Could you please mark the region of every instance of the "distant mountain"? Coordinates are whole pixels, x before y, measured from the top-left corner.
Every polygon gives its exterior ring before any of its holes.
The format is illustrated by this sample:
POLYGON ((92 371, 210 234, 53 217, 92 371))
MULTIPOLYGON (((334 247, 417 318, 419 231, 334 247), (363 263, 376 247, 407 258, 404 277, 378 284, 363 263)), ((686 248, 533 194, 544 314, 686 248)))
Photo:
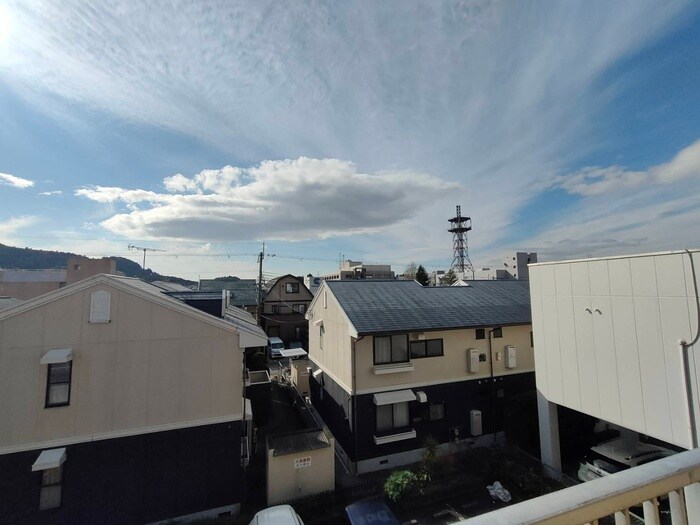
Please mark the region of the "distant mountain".
MULTIPOLYGON (((0 244, 0 268, 5 269, 66 269, 68 258, 82 255, 66 252, 50 251, 13 247, 0 244)), ((121 257, 109 257, 116 261, 116 268, 126 276, 144 278, 143 269, 139 264, 129 259, 121 257)), ((145 281, 164 281, 177 283, 187 286, 198 284, 196 282, 172 276, 161 275, 147 268, 145 275, 145 281)))

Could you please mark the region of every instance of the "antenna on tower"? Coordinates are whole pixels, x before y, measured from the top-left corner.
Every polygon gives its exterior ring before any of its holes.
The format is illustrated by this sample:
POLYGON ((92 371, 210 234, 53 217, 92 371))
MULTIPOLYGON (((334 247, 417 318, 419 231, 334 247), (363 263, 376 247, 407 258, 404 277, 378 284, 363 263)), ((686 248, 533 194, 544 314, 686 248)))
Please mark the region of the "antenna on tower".
POLYGON ((475 271, 468 254, 468 237, 467 233, 472 229, 470 217, 462 217, 461 212, 461 205, 456 205, 456 217, 449 219, 451 227, 447 230, 453 234, 453 246, 454 254, 451 268, 453 271, 461 273, 463 277, 466 270, 470 271, 474 280, 475 276, 475 271))
POLYGON ((143 278, 144 282, 146 279, 146 252, 150 251, 155 252, 164 252, 165 250, 158 249, 145 247, 140 247, 130 244, 128 246, 128 250, 137 250, 143 252, 143 262, 142 266, 143 278))

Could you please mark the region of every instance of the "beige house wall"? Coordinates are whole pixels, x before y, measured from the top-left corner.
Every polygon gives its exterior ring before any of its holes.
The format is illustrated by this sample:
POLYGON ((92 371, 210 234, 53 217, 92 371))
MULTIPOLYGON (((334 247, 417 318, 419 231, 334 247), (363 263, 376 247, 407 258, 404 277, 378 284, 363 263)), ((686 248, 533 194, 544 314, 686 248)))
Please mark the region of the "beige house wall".
POLYGON ((82 257, 70 257, 67 262, 66 283, 71 284, 98 274, 117 274, 116 267, 116 260, 107 258, 97 259, 93 259, 82 257))
POLYGON ((330 447, 274 457, 274 449, 268 450, 267 481, 267 505, 273 505, 291 501, 307 496, 324 492, 334 491, 335 485, 334 439, 330 438, 330 447), (295 459, 310 458, 310 465, 302 468, 295 468, 295 459))
MULTIPOLYGON (((357 393, 365 393, 373 391, 381 391, 391 387, 418 386, 489 377, 491 372, 491 358, 488 339, 476 340, 474 328, 431 332, 420 332, 425 339, 443 339, 443 356, 412 359, 406 371, 379 374, 375 372, 387 370, 393 365, 375 366, 373 362, 373 337, 369 336, 360 339, 356 344, 356 364, 357 368, 356 381, 357 393), (468 372, 468 355, 471 348, 477 348, 480 354, 484 354, 487 361, 479 363, 479 372, 473 373, 468 372)), ((493 369, 494 377, 534 371, 534 350, 531 346, 530 334, 531 325, 502 327, 503 337, 492 339, 493 369), (516 368, 508 369, 505 365, 505 348, 509 344, 516 348, 516 368)), ((409 341, 419 340, 419 333, 409 333, 409 341)))
POLYGON ((0 397, 4 400, 0 405, 0 454, 52 444, 69 443, 237 419, 241 417, 241 383, 242 355, 239 349, 239 337, 235 332, 118 288, 100 283, 0 320, 0 397), (48 366, 39 364, 47 350, 71 347, 73 354, 70 406, 44 408, 48 366), (91 292, 103 289, 111 294, 111 323, 93 324, 89 323, 91 292))
POLYGON ((7 296, 19 299, 26 300, 34 298, 52 291, 57 290, 66 283, 57 281, 50 281, 48 282, 0 282, 0 296, 7 296))
POLYGON ((327 287, 323 286, 319 289, 317 298, 309 315, 309 359, 329 373, 337 383, 341 385, 347 392, 352 392, 352 364, 351 341, 348 321, 334 296, 327 287), (323 341, 323 348, 321 348, 321 324, 324 330, 323 341))

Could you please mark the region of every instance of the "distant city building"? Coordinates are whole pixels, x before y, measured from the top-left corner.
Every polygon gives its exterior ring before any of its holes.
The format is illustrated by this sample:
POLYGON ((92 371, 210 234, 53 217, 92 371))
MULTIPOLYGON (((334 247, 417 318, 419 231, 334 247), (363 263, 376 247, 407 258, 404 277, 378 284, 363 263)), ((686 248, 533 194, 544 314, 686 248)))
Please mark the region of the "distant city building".
POLYGON ((115 275, 121 274, 116 269, 116 260, 107 258, 95 259, 80 257, 72 257, 68 259, 67 268, 49 269, 8 269, 0 270, 0 295, 13 297, 19 299, 27 300, 61 288, 67 285, 101 273, 115 275))
MULTIPOLYGON (((510 279, 529 280, 528 264, 535 263, 538 261, 537 252, 511 252, 503 256, 501 267, 484 267, 475 269, 474 279, 479 280, 499 280, 510 279)), ((470 275, 465 275, 463 279, 469 279, 470 275)))
POLYGON ((365 279, 395 279, 395 274, 391 269, 391 265, 370 265, 364 264, 360 261, 347 260, 342 262, 338 272, 327 274, 322 276, 322 280, 342 280, 365 279))

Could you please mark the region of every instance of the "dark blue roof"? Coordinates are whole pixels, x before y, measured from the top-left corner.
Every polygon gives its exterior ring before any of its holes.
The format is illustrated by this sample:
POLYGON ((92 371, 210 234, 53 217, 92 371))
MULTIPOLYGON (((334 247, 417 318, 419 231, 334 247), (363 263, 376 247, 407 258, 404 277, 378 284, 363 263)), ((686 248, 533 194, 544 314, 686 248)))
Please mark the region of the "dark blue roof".
POLYGON ((390 332, 418 331, 525 324, 531 324, 531 314, 528 281, 510 280, 498 280, 468 281, 469 286, 439 287, 424 287, 414 281, 389 280, 385 281, 357 280, 325 281, 359 334, 390 332))

